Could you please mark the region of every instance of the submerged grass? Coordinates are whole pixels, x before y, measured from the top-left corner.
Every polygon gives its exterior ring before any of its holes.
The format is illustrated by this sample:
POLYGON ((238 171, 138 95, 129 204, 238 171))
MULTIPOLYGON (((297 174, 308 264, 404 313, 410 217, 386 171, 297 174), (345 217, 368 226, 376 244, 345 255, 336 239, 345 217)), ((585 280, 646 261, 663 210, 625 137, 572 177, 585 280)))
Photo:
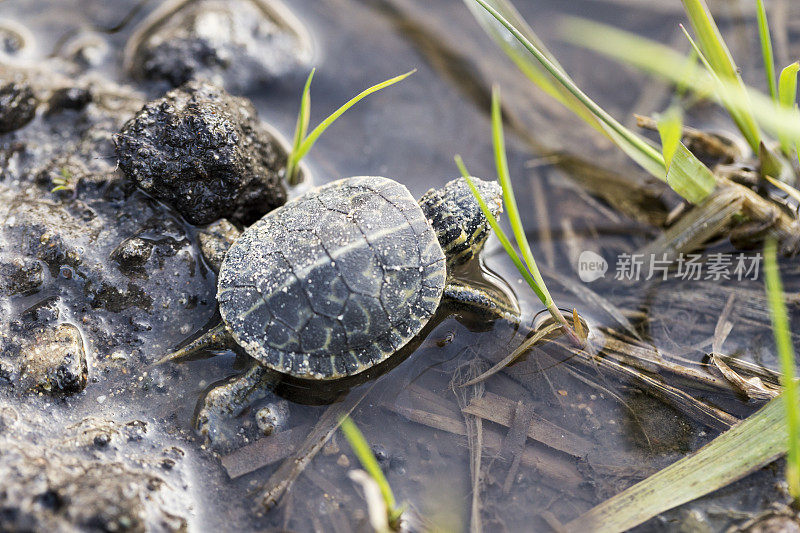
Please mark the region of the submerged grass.
POLYGON ((456 163, 462 175, 469 185, 483 212, 504 248, 525 280, 575 346, 584 347, 585 339, 577 335, 556 305, 547 288, 534 258, 523 227, 510 178, 503 131, 499 88, 495 86, 492 92, 491 117, 494 154, 497 173, 502 189, 504 202, 514 236, 522 257, 517 252, 484 201, 471 179, 468 171, 460 155, 455 156, 456 163))
POLYGON ((348 415, 342 419, 340 428, 362 466, 379 487, 382 498, 386 508, 388 522, 391 527, 396 530, 403 512, 403 507, 398 507, 391 488, 386 478, 361 431, 348 415))
POLYGON ((301 103, 293 139, 293 146, 288 158, 285 174, 285 178, 290 185, 296 185, 298 178, 297 174, 299 163, 325 131, 329 127, 345 112, 361 100, 371 94, 405 79, 417 70, 413 70, 382 82, 366 89, 345 103, 324 120, 306 136, 308 127, 310 111, 310 89, 315 69, 310 72, 301 97, 301 103))
POLYGON ((587 530, 605 532, 621 532, 636 526, 665 511, 710 493, 735 481, 787 453, 787 481, 789 490, 797 506, 800 495, 800 407, 795 376, 795 358, 781 283, 777 266, 775 240, 768 240, 765 247, 765 283, 779 358, 781 362, 783 393, 754 414, 713 440, 698 451, 684 458, 600 504, 566 525, 568 531, 587 530))
POLYGON ((784 389, 786 426, 788 430, 788 449, 786 475, 789 491, 796 504, 800 504, 800 405, 798 401, 797 384, 795 378, 795 354, 791 339, 790 330, 786 307, 784 301, 784 295, 776 258, 777 243, 771 239, 766 242, 765 249, 765 262, 764 271, 766 283, 766 290, 769 304, 774 336, 782 372, 782 384, 784 389))

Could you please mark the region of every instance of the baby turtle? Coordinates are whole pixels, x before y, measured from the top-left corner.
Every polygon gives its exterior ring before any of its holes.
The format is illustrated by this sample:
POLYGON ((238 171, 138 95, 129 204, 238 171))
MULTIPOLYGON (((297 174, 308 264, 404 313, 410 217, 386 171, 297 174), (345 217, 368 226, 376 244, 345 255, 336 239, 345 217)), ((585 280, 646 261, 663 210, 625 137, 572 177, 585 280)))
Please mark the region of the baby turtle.
MULTIPOLYGON (((461 277, 482 249, 491 229, 465 179, 455 179, 440 189, 431 189, 417 203, 405 186, 384 177, 352 177, 318 187, 267 214, 237 237, 219 264, 218 295, 221 323, 161 361, 174 360, 203 350, 240 347, 254 361, 246 372, 212 388, 204 397, 197 416, 197 428, 216 448, 225 447, 238 432, 227 423, 254 402, 273 394, 269 391, 298 377, 299 402, 315 401, 371 374, 367 371, 398 352, 410 353, 424 327, 433 326, 436 309, 477 311, 481 317, 504 318, 515 325, 520 322, 515 302, 490 280, 470 274, 467 282, 461 277)), ((473 180, 495 217, 502 211, 501 189, 497 182, 473 180)))
MULTIPOLYGON (((460 282, 449 284, 451 270, 479 254, 491 230, 464 178, 449 182, 443 189, 428 191, 417 203, 404 185, 384 177, 356 177, 339 180, 313 190, 271 212, 249 227, 228 250, 219 272, 217 296, 222 323, 164 360, 176 359, 203 349, 230 345, 231 340, 264 367, 296 377, 317 380, 331 380, 355 375, 389 358, 414 337, 433 316, 443 297, 488 311, 501 308, 486 293, 460 282)), ((497 182, 473 180, 495 216, 502 211, 501 189, 497 182)))

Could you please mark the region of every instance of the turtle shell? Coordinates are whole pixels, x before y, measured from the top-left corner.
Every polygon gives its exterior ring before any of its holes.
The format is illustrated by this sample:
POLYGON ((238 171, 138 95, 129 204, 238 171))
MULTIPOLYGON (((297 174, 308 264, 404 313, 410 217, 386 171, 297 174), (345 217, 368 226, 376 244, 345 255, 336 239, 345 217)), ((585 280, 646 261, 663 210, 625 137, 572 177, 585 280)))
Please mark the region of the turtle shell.
POLYGON ((304 378, 333 379, 356 374, 388 358, 420 331, 438 307, 446 280, 445 255, 432 228, 406 186, 383 177, 356 177, 343 179, 315 189, 264 216, 244 232, 227 253, 218 277, 218 298, 222 319, 238 344, 262 364, 277 371, 304 378))

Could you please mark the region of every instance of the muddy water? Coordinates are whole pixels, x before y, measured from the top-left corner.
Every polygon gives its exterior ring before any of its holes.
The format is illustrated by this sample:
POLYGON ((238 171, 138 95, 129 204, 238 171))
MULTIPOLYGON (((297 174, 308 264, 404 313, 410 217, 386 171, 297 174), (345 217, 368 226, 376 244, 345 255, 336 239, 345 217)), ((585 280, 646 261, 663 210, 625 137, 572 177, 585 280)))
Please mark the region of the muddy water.
MULTIPOLYGON (((607 186, 584 164, 568 175, 543 157, 562 150, 645 181, 644 176, 567 115, 534 91, 496 49, 459 1, 367 0, 296 0, 290 6, 312 34, 316 72, 312 93, 312 126, 363 87, 416 67, 414 76, 358 104, 317 143, 307 161, 317 184, 352 175, 385 175, 406 184, 415 196, 456 176, 453 154, 461 153, 473 174, 491 178, 493 170, 487 111, 490 84, 501 82, 510 119, 509 158, 524 222, 559 306, 579 309, 601 343, 606 329, 624 333, 619 321, 575 287, 587 287, 625 311, 641 340, 626 340, 650 354, 671 354, 702 374, 718 318, 731 295, 737 295, 730 318, 734 326, 721 351, 774 369, 762 281, 646 281, 631 283, 612 280, 618 255, 640 249, 660 231, 647 217, 615 210, 593 193, 607 186), (611 263, 606 278, 585 286, 574 271, 579 253, 591 249, 611 263)), ((511 351, 520 341, 508 327, 458 316, 441 318, 414 352, 377 379, 352 389, 350 399, 366 394, 352 413, 375 452, 399 501, 407 502, 414 529, 466 530, 473 498, 470 464, 475 419, 460 412, 477 395, 483 402, 481 485, 478 493, 484 530, 544 530, 547 515, 564 522, 712 439, 725 425, 649 395, 638 382, 576 361, 561 351, 536 352, 476 388, 454 388, 450 383, 484 370, 511 351), (545 436, 524 439, 519 420, 535 422, 545 436)), ((208 389, 245 369, 246 362, 229 352, 163 369, 149 364, 214 317, 214 276, 197 256, 196 231, 175 217, 181 236, 176 239, 201 270, 196 274, 176 258, 166 263, 187 286, 159 285, 147 312, 102 308, 95 313, 104 321, 131 321, 131 343, 108 341, 126 360, 123 373, 95 362, 85 392, 65 399, 23 396, 4 390, 5 401, 24 417, 41 421, 32 438, 65 439, 61 431, 92 415, 123 424, 136 418, 149 426, 144 457, 156 457, 171 445, 184 450, 177 478, 168 479, 182 500, 170 508, 185 518, 190 530, 280 528, 297 531, 366 529, 366 505, 346 474, 357 462, 338 434, 317 455, 274 510, 256 513, 260 493, 281 460, 231 480, 219 459, 193 432, 194 413, 208 389), (182 289, 193 304, 159 312, 182 289)), ((582 86, 619 117, 662 109, 668 96, 639 75, 556 41, 553 21, 563 14, 580 14, 630 27, 667 42, 673 38, 679 10, 624 7, 616 2, 519 2, 518 6, 582 86)), ((36 43, 24 52, 32 62, 64 53, 79 38, 97 39, 105 53, 93 70, 114 82, 133 85, 146 99, 162 95, 164 85, 131 81, 121 66, 121 52, 134 27, 156 8, 156 2, 34 1, 0 1, 1 17, 27 27, 36 43)), ((718 530, 785 497, 778 487, 782 465, 757 473, 706 500, 648 522, 645 530, 718 530)), ((279 430, 297 430, 283 446, 294 448, 328 408, 314 392, 288 402, 269 394, 232 421, 238 448, 246 451, 258 437, 256 415, 261 407, 280 405, 286 418, 279 430)), ((288 137, 292 132, 305 71, 298 70, 270 84, 239 91, 254 101, 261 117, 288 137)), ((487 246, 484 266, 505 280, 531 321, 542 308, 525 288, 495 240, 487 246)), ((737 417, 748 416, 758 405, 717 389, 679 380, 672 383, 737 417)), ((109 248, 136 231, 144 208, 159 216, 165 209, 134 193, 120 204, 131 222, 107 239, 109 248)), ((676 199, 655 185, 647 190, 648 217, 663 218, 676 199)), ((13 300, 6 316, 20 313, 43 300, 42 295, 13 300)), ((106 360, 105 345, 86 331, 90 359, 106 360)), ((797 264, 786 264, 786 289, 797 290, 797 264)), ((713 111, 699 109, 699 125, 720 125, 713 111)), ((714 243, 704 253, 738 253, 728 242, 714 243)), ((744 64, 754 64, 755 48, 742 50, 744 64)), ((262 462, 270 455, 263 451, 239 461, 262 462)))

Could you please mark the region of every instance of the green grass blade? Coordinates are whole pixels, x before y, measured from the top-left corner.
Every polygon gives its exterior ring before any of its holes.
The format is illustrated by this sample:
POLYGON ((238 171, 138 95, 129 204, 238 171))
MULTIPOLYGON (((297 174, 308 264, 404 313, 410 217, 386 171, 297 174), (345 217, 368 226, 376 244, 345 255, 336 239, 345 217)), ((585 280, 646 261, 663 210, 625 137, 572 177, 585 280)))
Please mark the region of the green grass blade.
POLYGON ((681 109, 678 105, 673 105, 658 119, 657 124, 658 131, 660 135, 662 147, 662 154, 668 169, 671 165, 673 157, 681 142, 683 123, 683 118, 681 109))
POLYGON ((735 78, 738 74, 736 65, 730 52, 704 0, 682 0, 685 11, 700 42, 701 48, 708 59, 715 73, 722 77, 735 78))
POLYGON ((694 453, 676 462, 600 504, 566 525, 566 531, 591 531, 595 533, 615 533, 628 530, 663 512, 708 494, 731 483, 768 464, 786 453, 788 435, 784 412, 786 399, 780 396, 694 453))
POLYGON ((752 149, 756 152, 761 141, 761 135, 751 109, 745 88, 741 80, 738 76, 734 78, 720 73, 706 56, 706 54, 690 35, 683 25, 680 25, 682 31, 705 66, 711 74, 716 83, 716 93, 752 149), (723 90, 724 82, 727 82, 727 90, 723 90))
POLYGON ((551 300, 549 293, 542 291, 536 281, 528 271, 523 261, 517 253, 507 236, 500 226, 497 220, 492 214, 490 210, 472 181, 463 161, 460 155, 456 155, 454 159, 462 175, 470 187, 481 209, 501 244, 524 279, 546 307, 551 300))
POLYGON ((357 457, 362 466, 378 485, 390 515, 389 519, 390 523, 395 522, 399 517, 401 511, 397 509, 396 501, 390 486, 373 453, 363 434, 350 417, 344 417, 340 427, 351 448, 357 457))
POLYGON ((643 139, 627 129, 587 96, 563 71, 501 14, 484 0, 474 0, 479 4, 512 34, 517 41, 530 53, 553 78, 597 118, 614 142, 639 164, 649 172, 660 179, 664 179, 665 167, 661 153, 643 139))
POLYGON ((286 175, 287 182, 292 185, 296 184, 296 170, 298 161, 297 156, 298 151, 301 144, 306 135, 310 117, 310 89, 315 71, 314 67, 310 73, 305 84, 302 94, 300 108, 298 115, 291 151, 287 160, 286 175))
POLYGON ((299 162, 311 148, 322 134, 329 127, 345 112, 361 100, 367 96, 403 80, 417 71, 413 70, 403 74, 389 79, 366 89, 351 99, 320 123, 304 140, 297 151, 296 161, 299 162))
POLYGON ((766 288, 775 340, 782 372, 782 384, 784 388, 786 425, 788 429, 788 451, 786 475, 790 494, 796 502, 800 502, 800 406, 798 400, 797 384, 795 380, 795 354, 791 339, 789 323, 784 299, 784 295, 776 258, 776 242, 771 239, 765 243, 764 266, 766 288))
POLYGON ((763 142, 760 144, 758 157, 760 164, 759 172, 762 177, 770 176, 782 180, 788 180, 792 178, 791 174, 791 170, 785 159, 779 154, 769 148, 763 142))
MULTIPOLYGON (((499 87, 495 86, 492 92, 491 117, 493 146, 498 177, 502 188, 504 201, 514 236, 529 272, 533 278, 535 285, 538 289, 537 293, 548 311, 562 328, 573 344, 579 347, 583 347, 584 343, 582 339, 578 337, 555 304, 543 279, 534 258, 524 230, 512 186, 508 166, 504 139, 499 87)), ((461 168, 464 175, 466 169, 462 163, 461 168)), ((478 191, 471 185, 474 195, 478 191)), ((468 177, 467 182, 471 183, 468 177)))
MULTIPOLYGON (((629 157, 653 176, 663 179, 665 171, 661 163, 652 159, 651 154, 642 151, 640 146, 633 145, 601 121, 560 82, 547 71, 517 39, 510 37, 505 27, 480 5, 473 0, 464 0, 467 6, 484 29, 525 75, 542 90, 575 114, 586 123, 610 139, 629 157)), ((574 83, 555 58, 544 45, 514 7, 509 0, 487 0, 487 3, 499 13, 512 25, 558 69, 564 78, 574 83)))
POLYGON ((688 60, 684 54, 663 44, 611 26, 593 21, 576 17, 564 17, 560 23, 560 35, 569 42, 590 49, 621 62, 630 64, 646 72, 664 77, 669 73, 668 79, 679 86, 688 86, 701 97, 707 97, 714 94, 713 82, 709 73, 698 66, 695 59, 688 60))
MULTIPOLYGON (((699 48, 707 59, 713 73, 719 78, 739 87, 745 99, 744 86, 733 58, 704 0, 682 0, 687 14, 699 40, 699 48)), ((751 109, 747 106, 730 107, 724 99, 722 99, 740 130, 754 152, 758 152, 758 146, 761 139, 761 135, 751 109)))
POLYGON ((553 301, 545 284, 534 258, 523 227, 510 178, 505 147, 499 87, 494 86, 492 93, 491 114, 492 134, 494 153, 497 173, 503 192, 504 203, 514 236, 525 263, 540 290, 545 297, 543 303, 548 308, 553 305, 553 301))
POLYGON ((776 84, 775 67, 773 49, 767 18, 767 16, 763 0, 757 0, 757 13, 758 27, 765 73, 771 97, 776 101, 778 97, 776 84))
MULTIPOLYGON (((464 0, 465 4, 484 30, 498 45, 520 70, 527 77, 537 86, 592 127, 605 134, 605 130, 595 116, 543 68, 541 64, 530 56, 529 52, 515 39, 510 39, 507 30, 498 21, 481 6, 473 0, 464 0)), ((557 60, 522 17, 509 0, 488 0, 488 3, 500 13, 513 25, 557 67, 568 76, 557 60)))
POLYGON ((682 143, 678 143, 667 174, 667 182, 674 191, 693 204, 698 204, 714 191, 716 184, 716 180, 712 172, 682 143))
POLYGON ((695 157, 681 141, 682 136, 683 120, 681 108, 674 103, 658 120, 657 127, 662 141, 662 151, 667 167, 666 179, 671 188, 684 198, 695 204, 702 202, 715 189, 716 181, 711 171, 700 161, 695 157))
POLYGON ((743 95, 737 83, 732 83, 715 77, 710 72, 697 68, 687 76, 685 62, 683 70, 676 58, 677 52, 638 35, 590 21, 579 19, 567 19, 562 28, 564 36, 569 41, 581 45, 618 60, 632 64, 647 72, 671 81, 676 84, 685 83, 697 94, 704 95, 712 93, 718 94, 730 109, 739 110, 752 110, 764 130, 773 134, 778 138, 784 136, 794 144, 800 142, 800 120, 795 110, 782 107, 773 101, 769 96, 751 88, 746 88, 747 93, 743 95), (640 50, 647 50, 646 57, 640 50))
MULTIPOLYGON (((798 70, 800 70, 800 63, 795 62, 782 69, 780 75, 778 93, 778 99, 779 103, 783 108, 791 110, 795 108, 797 88, 797 82, 798 70)), ((779 137, 781 148, 786 155, 790 158, 794 142, 784 134, 779 137)))
POLYGON ((299 147, 306 136, 310 118, 310 89, 314 74, 315 74, 315 68, 313 68, 309 75, 304 87, 301 100, 300 112, 298 117, 293 145, 294 151, 299 147))

